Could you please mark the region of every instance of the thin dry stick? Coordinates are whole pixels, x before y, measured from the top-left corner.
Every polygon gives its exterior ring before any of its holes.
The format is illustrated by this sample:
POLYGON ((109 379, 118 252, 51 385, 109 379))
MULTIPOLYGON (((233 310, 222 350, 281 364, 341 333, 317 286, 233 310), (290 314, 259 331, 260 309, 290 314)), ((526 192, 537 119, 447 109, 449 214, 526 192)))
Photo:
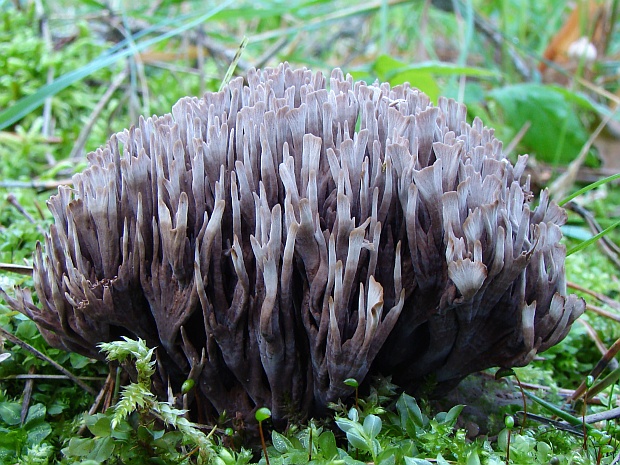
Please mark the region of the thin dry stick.
MULTIPOLYGON (((48 380, 65 380, 70 379, 68 376, 64 375, 36 374, 17 374, 13 375, 9 375, 0 378, 0 380, 17 379, 22 379, 29 380, 27 379, 48 380)), ((80 376, 78 378, 84 381, 105 381, 107 378, 102 377, 90 376, 80 376)))
POLYGON ((6 200, 22 215, 31 223, 36 225, 38 230, 40 234, 45 234, 46 232, 41 226, 26 210, 17 199, 14 194, 11 193, 7 195, 6 200))
MULTIPOLYGON (((614 343, 609 349, 606 353, 592 370, 589 374, 595 379, 597 379, 604 369, 608 366, 610 362, 620 350, 620 338, 614 342, 614 343)), ((587 389, 585 379, 584 380, 575 392, 571 398, 572 402, 578 399, 585 393, 587 389)))
POLYGON ((526 121, 511 141, 504 150, 504 155, 507 159, 512 152, 525 135, 531 126, 531 121, 526 121))
POLYGON ((593 291, 578 284, 568 281, 567 284, 568 287, 578 291, 582 292, 591 296, 595 298, 609 306, 620 311, 620 304, 614 300, 604 294, 593 291))
POLYGON ((77 140, 74 145, 69 157, 71 159, 77 159, 83 150, 83 149, 95 123, 114 94, 114 93, 126 79, 128 75, 128 71, 127 68, 117 75, 117 76, 101 98, 89 116, 87 123, 80 132, 77 140))
POLYGON ((620 322, 620 315, 615 314, 608 311, 600 307, 589 304, 586 304, 586 310, 589 310, 602 316, 611 319, 615 321, 620 322))
MULTIPOLYGON (((23 397, 22 400, 22 405, 20 417, 22 427, 26 419, 29 408, 31 398, 34 385, 34 379, 28 379, 25 384, 23 397)), ((31 366, 29 370, 29 374, 34 374, 35 368, 34 366, 31 366)))
MULTIPOLYGON (((608 352, 608 349, 599 337, 595 329, 586 321, 582 319, 579 319, 578 322, 584 326, 587 332, 590 337, 594 342, 599 351, 604 355, 608 352)), ((618 366, 618 362, 614 359, 609 361, 609 366, 611 370, 615 370, 618 366)))
MULTIPOLYGON (((97 395, 94 402, 88 412, 89 415, 96 413, 100 406, 104 397, 108 392, 112 390, 112 385, 114 378, 112 375, 112 371, 110 370, 103 386, 97 395)), ((78 432, 78 436, 82 436, 87 427, 85 423, 80 426, 78 432)))
MULTIPOLYGON (((284 36, 279 39, 270 47, 256 60, 255 67, 260 69, 264 67, 272 57, 282 49, 290 41, 290 37, 284 36)), ((241 69, 243 67, 237 66, 241 69)))
POLYGON ((91 387, 86 384, 76 376, 52 359, 48 357, 27 343, 23 341, 1 327, 0 328, 0 334, 14 344, 17 345, 30 352, 38 358, 50 364, 59 371, 67 376, 79 386, 86 391, 94 396, 98 393, 91 387))
POLYGON ((63 179, 65 180, 43 181, 39 181, 35 180, 31 181, 22 181, 8 180, 0 181, 0 188, 15 189, 15 188, 22 189, 26 189, 47 190, 54 189, 62 185, 72 185, 73 181, 70 179, 63 179))
POLYGON ((0 271, 6 271, 15 273, 23 275, 32 275, 33 270, 32 266, 19 265, 3 263, 0 263, 0 271))

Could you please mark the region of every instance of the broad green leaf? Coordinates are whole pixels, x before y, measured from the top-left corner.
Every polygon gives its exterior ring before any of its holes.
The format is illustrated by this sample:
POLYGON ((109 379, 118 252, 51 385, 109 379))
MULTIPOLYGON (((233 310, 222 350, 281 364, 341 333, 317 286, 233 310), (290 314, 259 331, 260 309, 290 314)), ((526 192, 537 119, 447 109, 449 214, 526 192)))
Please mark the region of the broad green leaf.
POLYGON ((27 429, 43 421, 44 421, 46 413, 46 407, 42 404, 35 404, 28 409, 28 412, 23 426, 27 429))
POLYGON ((62 451, 68 456, 75 457, 84 457, 88 455, 94 449, 95 443, 93 439, 89 438, 84 438, 74 437, 70 439, 69 444, 67 448, 62 451))
POLYGON ((404 457, 405 463, 407 465, 433 465, 428 461, 424 459, 409 457, 404 457))
POLYGON ((359 429, 357 430, 363 429, 361 425, 355 421, 349 419, 341 418, 336 418, 335 422, 340 429, 346 433, 347 432, 353 429, 359 429))
POLYGON ((417 427, 422 428, 425 426, 428 420, 422 413, 415 399, 403 392, 396 405, 401 419, 401 426, 405 428, 407 419, 411 420, 417 427))
POLYGON ((111 422, 112 418, 107 415, 101 415, 95 422, 91 424, 87 421, 87 426, 91 433, 95 436, 102 437, 109 436, 112 430, 111 426, 111 422))
POLYGON ((469 454, 467 458, 467 462, 466 465, 481 465, 480 459, 478 455, 476 450, 472 450, 469 454))
POLYGON ((274 430, 272 433, 272 443, 275 449, 282 454, 283 454, 294 449, 290 441, 286 437, 279 433, 274 430))
POLYGON ((27 435, 25 430, 21 428, 13 430, 7 432, 3 432, 0 436, 0 447, 6 448, 15 451, 21 449, 22 445, 27 442, 27 435))
POLYGON ((338 450, 333 432, 329 431, 325 431, 319 436, 318 441, 319 447, 321 451, 324 458, 329 459, 333 458, 338 454, 338 450))
POLYGON ((399 85, 405 82, 409 82, 411 86, 418 88, 427 94, 433 102, 437 102, 440 93, 440 89, 435 78, 442 76, 463 75, 477 77, 498 77, 499 73, 485 69, 465 66, 461 66, 450 63, 438 62, 426 62, 411 64, 406 63, 387 55, 380 55, 373 64, 372 69, 379 80, 388 82, 392 85, 399 85))
POLYGON ((364 420, 363 425, 363 429, 367 436, 373 439, 378 435, 381 430, 382 426, 382 422, 380 417, 371 414, 367 416, 364 420))
POLYGON ((447 412, 447 413, 442 423, 449 426, 454 427, 458 418, 465 406, 466 405, 457 405, 453 407, 447 412))
POLYGON ((52 431, 52 426, 48 423, 44 422, 35 425, 27 430, 28 442, 30 444, 39 444, 46 438, 50 435, 52 431))
POLYGON ((95 446, 90 453, 88 457, 93 460, 100 462, 104 462, 109 459, 114 451, 114 439, 110 437, 107 437, 94 440, 95 446))
POLYGON ((357 449, 366 451, 371 452, 370 446, 366 440, 359 432, 354 429, 350 429, 346 434, 347 438, 349 442, 353 447, 357 449))
POLYGON ((14 402, 0 402, 0 418, 8 425, 15 425, 20 424, 21 420, 20 416, 21 414, 21 404, 14 402))
POLYGON ((528 122, 532 124, 521 140, 521 145, 529 152, 534 152, 539 159, 550 163, 555 162, 566 164, 575 159, 588 139, 588 133, 574 108, 574 104, 562 93, 552 86, 528 83, 497 88, 488 93, 489 97, 498 104, 502 111, 506 123, 516 133, 528 122))

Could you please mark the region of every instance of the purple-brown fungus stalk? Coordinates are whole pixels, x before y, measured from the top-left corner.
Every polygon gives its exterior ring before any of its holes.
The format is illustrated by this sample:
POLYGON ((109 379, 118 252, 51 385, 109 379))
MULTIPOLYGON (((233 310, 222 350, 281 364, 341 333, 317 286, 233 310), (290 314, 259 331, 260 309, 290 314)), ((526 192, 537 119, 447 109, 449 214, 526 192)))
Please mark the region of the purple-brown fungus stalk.
POLYGON ((438 388, 453 386, 469 373, 494 366, 507 367, 527 364, 536 354, 559 342, 585 308, 582 300, 566 293, 564 266, 565 248, 560 242, 565 213, 542 192, 534 209, 523 155, 514 165, 502 155, 502 145, 478 118, 468 125, 464 105, 442 98, 434 107, 426 95, 408 85, 365 84, 334 70, 330 77, 285 65, 236 78, 220 92, 180 100, 167 115, 140 120, 137 126, 114 135, 106 146, 89 155, 90 166, 48 202, 55 222, 34 256, 34 282, 41 305, 35 306, 27 290, 19 290, 7 302, 34 320, 51 345, 101 359, 96 343, 127 337, 144 339, 150 347, 156 347, 158 373, 153 384, 160 394, 179 393, 184 379, 196 380, 192 409, 201 409, 202 419, 226 412, 249 419, 256 407, 270 407, 274 419, 321 414, 328 403, 351 394, 352 388, 343 383, 348 377, 361 381, 375 372, 393 376, 394 383, 410 388, 432 379, 438 388))

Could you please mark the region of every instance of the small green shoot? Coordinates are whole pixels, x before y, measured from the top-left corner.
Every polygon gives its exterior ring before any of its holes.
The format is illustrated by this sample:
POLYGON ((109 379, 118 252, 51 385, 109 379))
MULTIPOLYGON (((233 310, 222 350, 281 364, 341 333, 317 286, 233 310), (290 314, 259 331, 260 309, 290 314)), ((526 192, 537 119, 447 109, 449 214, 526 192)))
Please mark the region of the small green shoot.
POLYGON ((271 412, 267 407, 263 407, 256 410, 255 417, 258 422, 259 433, 262 447, 266 463, 270 465, 269 458, 265 441, 262 425, 263 422, 271 417, 271 412))
POLYGON ((507 435, 506 456, 506 465, 508 465, 510 461, 510 448, 511 436, 512 428, 513 430, 515 424, 514 417, 510 415, 506 415, 504 419, 504 423, 507 431, 507 435))
POLYGON ((347 378, 344 382, 345 385, 352 387, 355 389, 355 407, 359 412, 359 404, 358 393, 359 385, 358 381, 353 378, 347 378))

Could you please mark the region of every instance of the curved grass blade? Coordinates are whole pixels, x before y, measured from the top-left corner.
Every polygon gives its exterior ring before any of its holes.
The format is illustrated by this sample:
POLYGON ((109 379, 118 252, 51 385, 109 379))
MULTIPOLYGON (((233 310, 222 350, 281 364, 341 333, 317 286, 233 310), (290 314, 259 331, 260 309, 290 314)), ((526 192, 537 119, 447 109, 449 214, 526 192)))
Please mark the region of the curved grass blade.
POLYGON ((607 234, 620 225, 620 219, 608 227, 588 240, 582 242, 576 246, 570 249, 567 253, 567 257, 574 253, 575 253, 587 247, 599 239, 607 234))
POLYGON ((559 207, 564 205, 575 198, 589 191, 602 185, 620 178, 620 173, 616 174, 602 179, 590 184, 568 196, 563 199, 559 202, 559 207))
POLYGON ((224 87, 228 84, 231 79, 239 61, 248 43, 248 38, 244 37, 235 55, 232 60, 226 73, 222 81, 220 86, 219 91, 222 91, 224 87))

